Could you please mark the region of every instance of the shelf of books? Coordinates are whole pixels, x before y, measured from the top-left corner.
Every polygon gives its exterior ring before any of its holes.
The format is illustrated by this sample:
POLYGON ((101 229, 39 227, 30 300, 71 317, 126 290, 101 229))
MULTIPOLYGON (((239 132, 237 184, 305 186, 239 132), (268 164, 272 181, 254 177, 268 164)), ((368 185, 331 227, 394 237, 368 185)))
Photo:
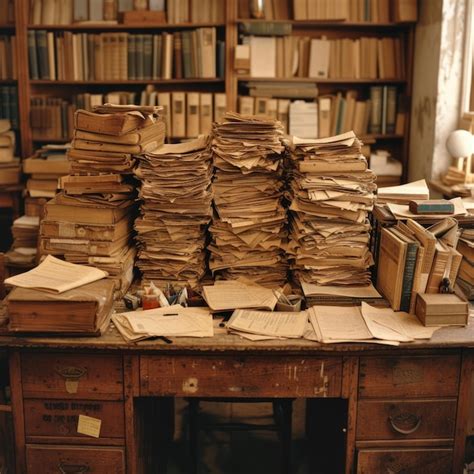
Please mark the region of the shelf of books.
MULTIPOLYGON (((0 60, 16 33, 19 39, 11 63, 17 63, 20 104, 19 124, 23 157, 28 156, 42 144, 71 140, 73 111, 80 107, 88 109, 105 102, 163 105, 167 116, 167 140, 181 140, 207 131, 226 109, 277 117, 284 121, 287 133, 313 137, 333 134, 352 129, 370 145, 370 153, 385 152, 395 159, 398 176, 382 177, 382 182, 393 184, 406 178, 414 28, 416 24, 416 0, 266 0, 262 2, 246 0, 68 0, 61 2, 35 0, 15 1, 16 21, 0 31, 0 60)), ((0 66, 0 89, 15 87, 14 77, 5 77, 7 67, 0 66)))

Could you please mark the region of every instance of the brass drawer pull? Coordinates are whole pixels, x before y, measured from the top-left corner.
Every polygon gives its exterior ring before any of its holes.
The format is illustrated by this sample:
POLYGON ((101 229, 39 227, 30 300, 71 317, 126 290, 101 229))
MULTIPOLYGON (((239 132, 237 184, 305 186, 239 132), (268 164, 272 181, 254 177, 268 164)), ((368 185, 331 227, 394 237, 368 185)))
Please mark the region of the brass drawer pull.
POLYGON ((87 373, 87 369, 85 368, 69 366, 68 367, 64 367, 58 368, 55 370, 57 374, 61 376, 62 378, 70 380, 73 379, 79 379, 82 377, 87 373))
POLYGON ((420 426, 422 421, 422 417, 412 414, 400 414, 395 416, 389 416, 388 420, 390 422, 392 429, 399 433, 406 435, 411 434, 418 430, 420 426), (404 425, 411 424, 414 426, 408 429, 403 428, 399 426, 400 424, 404 425))
POLYGON ((60 462, 58 465, 61 474, 81 474, 85 473, 89 471, 89 467, 86 465, 77 465, 67 464, 60 462))

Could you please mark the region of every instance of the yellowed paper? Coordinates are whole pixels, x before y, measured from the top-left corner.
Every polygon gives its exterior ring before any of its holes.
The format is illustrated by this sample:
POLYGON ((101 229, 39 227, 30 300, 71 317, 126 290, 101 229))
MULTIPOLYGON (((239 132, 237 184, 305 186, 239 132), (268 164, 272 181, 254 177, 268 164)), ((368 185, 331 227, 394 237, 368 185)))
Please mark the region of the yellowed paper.
POLYGON ((78 420, 77 432, 82 434, 96 438, 100 437, 101 424, 102 422, 100 419, 91 417, 84 415, 79 415, 78 420))

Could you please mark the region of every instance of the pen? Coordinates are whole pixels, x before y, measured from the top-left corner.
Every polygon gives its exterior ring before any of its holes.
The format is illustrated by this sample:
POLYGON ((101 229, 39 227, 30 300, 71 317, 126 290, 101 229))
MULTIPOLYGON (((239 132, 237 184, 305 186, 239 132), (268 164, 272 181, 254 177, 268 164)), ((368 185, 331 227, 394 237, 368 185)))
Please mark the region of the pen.
POLYGON ((172 344, 173 342, 172 340, 165 336, 158 336, 158 339, 160 339, 167 344, 172 344))
POLYGON ((177 313, 164 313, 163 316, 179 316, 179 314, 177 313))

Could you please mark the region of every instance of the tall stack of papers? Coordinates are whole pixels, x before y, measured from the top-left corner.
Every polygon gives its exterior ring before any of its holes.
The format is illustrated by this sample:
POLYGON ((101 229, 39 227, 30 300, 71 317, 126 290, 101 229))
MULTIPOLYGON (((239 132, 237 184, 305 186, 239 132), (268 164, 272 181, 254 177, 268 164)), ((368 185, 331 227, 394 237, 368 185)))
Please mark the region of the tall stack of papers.
POLYGON ((223 122, 214 125, 213 149, 215 170, 215 178, 213 183, 214 201, 217 213, 210 228, 212 239, 209 249, 211 254, 210 267, 213 273, 228 279, 235 279, 243 275, 255 282, 270 287, 279 286, 286 281, 287 265, 285 256, 286 238, 285 224, 287 215, 281 203, 283 185, 282 172, 283 146, 281 142, 282 130, 281 123, 277 121, 227 113, 223 122))
POLYGON ((152 152, 146 153, 139 157, 139 165, 135 172, 142 184, 139 195, 142 201, 140 209, 142 214, 135 222, 139 251, 137 264, 146 279, 152 280, 160 286, 170 283, 181 285, 189 284, 196 288, 206 271, 205 250, 207 228, 212 216, 212 194, 210 189, 212 174, 212 159, 207 137, 202 137, 185 143, 165 145, 152 152))
POLYGON ((95 266, 108 272, 110 277, 116 282, 117 296, 123 295, 132 281, 135 250, 131 243, 132 226, 135 210, 135 186, 133 180, 133 153, 140 153, 148 146, 160 146, 164 140, 164 123, 158 116, 158 107, 118 106, 105 105, 96 107, 94 112, 79 110, 75 113, 74 139, 68 157, 71 162, 72 174, 61 179, 62 192, 45 205, 45 219, 41 225, 41 253, 61 256, 70 262, 95 266))
POLYGON ((370 228, 368 213, 372 210, 374 202, 375 176, 367 167, 367 161, 361 153, 361 143, 352 131, 333 137, 311 140, 294 138, 290 176, 291 193, 290 216, 290 239, 288 250, 291 260, 291 269, 296 280, 321 285, 343 285, 364 286, 370 284, 370 274, 368 269, 373 263, 372 256, 368 248, 370 228))

